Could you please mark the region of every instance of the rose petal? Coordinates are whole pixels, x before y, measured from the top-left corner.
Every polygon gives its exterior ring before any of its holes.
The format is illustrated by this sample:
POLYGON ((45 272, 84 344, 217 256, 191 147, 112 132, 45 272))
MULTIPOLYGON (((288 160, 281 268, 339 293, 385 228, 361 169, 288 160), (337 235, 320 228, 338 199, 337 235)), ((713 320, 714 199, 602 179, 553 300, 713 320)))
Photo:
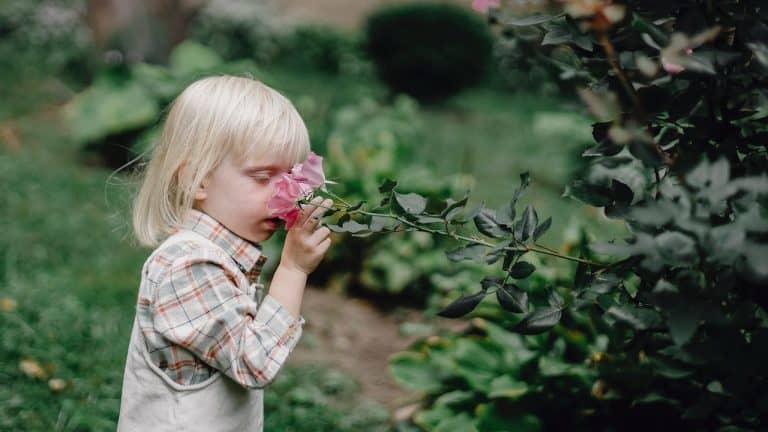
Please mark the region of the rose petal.
POLYGON ((312 152, 310 152, 306 160, 302 164, 297 164, 291 171, 292 175, 297 182, 306 184, 313 189, 317 188, 325 184, 325 177, 322 166, 323 158, 312 152))

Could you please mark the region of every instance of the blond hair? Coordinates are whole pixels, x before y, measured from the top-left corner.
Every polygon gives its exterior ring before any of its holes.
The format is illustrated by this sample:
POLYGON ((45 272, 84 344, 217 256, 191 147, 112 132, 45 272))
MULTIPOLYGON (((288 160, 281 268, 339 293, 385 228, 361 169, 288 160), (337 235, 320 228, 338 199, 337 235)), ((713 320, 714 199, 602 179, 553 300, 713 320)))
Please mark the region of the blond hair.
POLYGON ((309 138, 306 126, 291 102, 280 93, 259 81, 249 78, 233 76, 215 76, 201 79, 188 86, 173 102, 164 124, 161 136, 144 171, 138 174, 143 178, 141 186, 133 202, 133 228, 137 239, 142 246, 155 247, 183 223, 183 219, 192 206, 194 194, 203 179, 231 153, 237 161, 258 160, 264 157, 272 157, 280 164, 291 166, 305 159, 309 151, 309 138), (184 175, 178 174, 184 165, 184 175))

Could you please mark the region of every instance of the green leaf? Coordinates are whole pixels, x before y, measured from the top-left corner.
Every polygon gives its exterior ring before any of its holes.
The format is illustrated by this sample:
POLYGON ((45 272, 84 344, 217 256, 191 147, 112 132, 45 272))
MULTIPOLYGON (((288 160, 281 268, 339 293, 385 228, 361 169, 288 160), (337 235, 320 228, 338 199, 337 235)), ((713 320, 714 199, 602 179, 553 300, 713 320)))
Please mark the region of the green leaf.
POLYGON ((563 299, 561 295, 553 288, 549 290, 547 300, 549 305, 553 307, 563 309, 565 304, 563 299))
POLYGON ((628 146, 630 153, 636 157, 649 167, 658 167, 662 165, 662 159, 658 152, 652 143, 646 142, 641 140, 633 139, 628 146))
POLYGON ((503 375, 494 379, 491 384, 491 391, 488 395, 489 398, 499 398, 499 397, 512 399, 516 399, 528 392, 528 385, 524 382, 515 380, 510 375, 503 375))
POLYGON ((184 76, 191 75, 204 70, 213 68, 222 64, 223 60, 215 51, 201 44, 191 41, 185 41, 176 47, 171 54, 169 60, 170 69, 178 76, 184 76))
POLYGON ((376 215, 371 217, 369 228, 372 232, 380 232, 386 230, 393 230, 398 223, 397 221, 389 217, 376 215))
POLYGON ((511 244, 512 240, 505 240, 497 244, 489 250, 485 257, 485 262, 488 264, 492 264, 496 262, 501 258, 506 256, 507 252, 505 249, 507 247, 511 244))
POLYGON ((542 235, 548 231, 551 226, 552 220, 551 216, 550 218, 549 216, 546 220, 537 226, 533 233, 533 237, 534 241, 538 240, 542 235))
POLYGON ((437 406, 445 406, 458 405, 470 401, 475 397, 475 393, 471 391, 458 390, 454 390, 443 394, 436 399, 435 398, 434 405, 437 406))
POLYGON ((535 310, 528 315, 514 326, 511 330, 518 333, 525 334, 537 334, 548 330, 558 323, 562 316, 562 309, 553 307, 544 307, 535 310))
POLYGON ((495 211, 496 219, 497 223, 507 228, 512 228, 516 214, 515 207, 515 201, 511 201, 505 204, 500 207, 495 211))
POLYGON ((343 224, 339 225, 335 225, 331 224, 326 225, 331 231, 340 233, 345 232, 353 234, 360 233, 364 231, 368 231, 369 229, 367 225, 361 224, 353 220, 346 220, 343 224))
POLYGON ((668 316, 667 321, 671 336, 676 345, 681 346, 686 344, 693 336, 698 328, 701 317, 701 305, 694 303, 687 302, 682 298, 677 298, 680 300, 675 304, 665 308, 668 316))
POLYGON ((437 315, 448 318, 457 318, 465 315, 473 310, 483 299, 486 295, 486 291, 484 290, 477 293, 469 295, 463 295, 455 300, 442 310, 437 313, 437 315))
POLYGON ((438 391, 442 386, 438 372, 435 368, 430 365, 429 357, 425 354, 421 353, 406 351, 393 354, 388 365, 391 374, 399 384, 411 389, 420 391, 429 392, 438 391))
POLYGON ((475 244, 471 244, 446 252, 446 256, 452 261, 473 260, 480 261, 483 257, 485 253, 486 246, 475 244))
POLYGON ((528 294, 524 291, 520 290, 515 284, 507 284, 499 287, 496 292, 497 299, 502 308, 513 313, 524 313, 528 311, 528 294))
POLYGON ((542 24, 551 21, 559 17, 558 15, 538 14, 535 14, 524 17, 514 17, 509 19, 505 21, 505 24, 516 26, 528 26, 542 24))
POLYGON ((433 432, 453 432, 457 431, 478 432, 475 420, 467 413, 462 413, 448 417, 443 417, 434 429, 433 432))
POLYGON ((523 279, 529 276, 535 271, 536 267, 532 264, 525 261, 519 261, 515 263, 509 271, 509 275, 513 278, 518 279, 523 279))
POLYGON ((534 232, 538 224, 538 216, 533 206, 529 204, 523 213, 520 223, 520 229, 519 236, 520 240, 524 241, 528 239, 534 232))
POLYGON ((387 194, 393 191, 397 184, 397 181, 392 180, 388 178, 386 178, 382 184, 378 187, 378 191, 383 194, 387 194))
POLYGON ((588 34, 582 33, 577 26, 565 20, 560 20, 549 23, 547 26, 548 30, 541 43, 543 45, 573 44, 587 51, 592 51, 593 47, 592 37, 588 34))
POLYGON ((427 201, 424 197, 418 194, 414 193, 402 194, 394 192, 395 199, 400 206, 404 210, 408 213, 413 215, 417 215, 422 213, 426 209, 427 201))
POLYGON ((746 44, 750 49, 753 53, 755 57, 758 61, 763 67, 763 68, 768 69, 768 45, 758 42, 754 42, 746 44))
POLYGON ((474 218, 475 225, 482 234, 494 238, 501 238, 505 236, 504 231, 499 226, 495 218, 495 214, 491 209, 483 208, 474 218))
POLYGON ((529 172, 527 171, 520 174, 520 186, 514 191, 513 198, 510 203, 513 209, 515 205, 519 199, 530 185, 531 179, 529 172))
POLYGON ((470 196, 466 195, 461 200, 455 201, 449 198, 446 202, 446 208, 441 212, 440 216, 446 220, 450 220, 459 213, 461 209, 465 207, 470 196))
POLYGON ((612 191, 608 188, 604 186, 595 184, 590 184, 580 180, 576 180, 565 191, 564 196, 571 196, 587 204, 597 207, 603 207, 609 205, 613 202, 612 191))
POLYGON ((655 242, 659 249, 661 256, 666 259, 669 264, 676 265, 694 264, 698 257, 696 249, 696 245, 694 240, 686 235, 675 231, 666 231, 655 238, 655 242))
POLYGON ((643 330, 658 327, 661 321, 659 314, 655 310, 647 308, 639 308, 629 305, 624 305, 622 306, 611 306, 606 312, 606 314, 619 321, 629 325, 636 330, 643 330))

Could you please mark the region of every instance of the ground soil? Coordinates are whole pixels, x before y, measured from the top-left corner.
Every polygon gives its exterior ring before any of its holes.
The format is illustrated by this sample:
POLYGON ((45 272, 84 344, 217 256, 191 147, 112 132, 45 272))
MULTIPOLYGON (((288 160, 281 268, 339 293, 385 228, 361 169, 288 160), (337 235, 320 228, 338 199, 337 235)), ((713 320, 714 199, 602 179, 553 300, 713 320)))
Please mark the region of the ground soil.
MULTIPOLYGON (((393 312, 384 312, 377 309, 368 300, 348 297, 330 291, 310 287, 305 293, 301 312, 306 321, 302 338, 291 355, 289 364, 319 364, 340 370, 355 378, 361 386, 360 398, 378 402, 393 410, 418 400, 417 394, 397 384, 388 371, 388 360, 391 355, 409 347, 420 336, 406 336, 400 333, 400 325, 405 321, 423 323, 431 320, 420 311, 400 308, 393 312)), ((465 326, 463 321, 438 318, 431 321, 436 327, 456 330, 465 326)))

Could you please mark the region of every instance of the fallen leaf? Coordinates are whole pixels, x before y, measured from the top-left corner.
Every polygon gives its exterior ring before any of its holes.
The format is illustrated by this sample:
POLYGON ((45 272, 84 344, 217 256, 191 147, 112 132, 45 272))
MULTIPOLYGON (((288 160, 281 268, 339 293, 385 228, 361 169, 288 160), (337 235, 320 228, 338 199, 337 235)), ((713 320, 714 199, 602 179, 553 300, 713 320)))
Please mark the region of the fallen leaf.
POLYGON ((30 359, 25 359, 20 361, 19 366, 20 370, 26 375, 33 378, 39 378, 43 379, 47 377, 47 373, 38 361, 30 359))
POLYGON ((6 312, 10 312, 14 311, 17 307, 17 302, 13 298, 7 297, 4 297, 0 298, 0 311, 6 312))

